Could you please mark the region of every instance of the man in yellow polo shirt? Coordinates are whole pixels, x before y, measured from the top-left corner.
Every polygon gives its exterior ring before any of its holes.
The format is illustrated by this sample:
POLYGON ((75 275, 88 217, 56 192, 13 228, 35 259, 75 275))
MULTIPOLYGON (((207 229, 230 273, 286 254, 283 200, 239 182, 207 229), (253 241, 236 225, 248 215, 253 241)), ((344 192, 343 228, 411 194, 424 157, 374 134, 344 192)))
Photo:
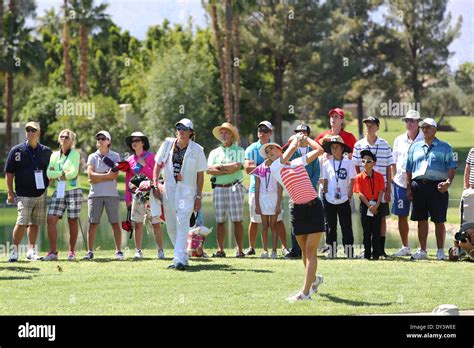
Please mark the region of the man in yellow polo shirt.
POLYGON ((218 147, 210 152, 208 159, 208 169, 207 173, 213 176, 211 180, 213 183, 213 203, 217 224, 217 233, 218 251, 212 256, 217 257, 225 257, 224 247, 225 233, 225 225, 227 214, 234 225, 234 231, 237 247, 236 257, 243 257, 245 256, 242 250, 243 244, 243 206, 244 196, 242 184, 243 176, 243 166, 245 154, 244 149, 235 144, 239 139, 239 135, 238 131, 232 124, 225 122, 220 126, 213 128, 213 134, 222 144, 218 147))

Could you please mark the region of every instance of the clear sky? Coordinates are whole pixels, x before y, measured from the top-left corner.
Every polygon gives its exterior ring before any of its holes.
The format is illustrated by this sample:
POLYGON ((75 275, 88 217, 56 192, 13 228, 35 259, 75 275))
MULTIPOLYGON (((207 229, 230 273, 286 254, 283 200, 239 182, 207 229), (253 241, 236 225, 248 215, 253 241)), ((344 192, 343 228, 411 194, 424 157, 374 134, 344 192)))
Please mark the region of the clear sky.
MULTIPOLYGON (((209 21, 201 4, 201 0, 95 0, 98 2, 105 2, 109 4, 108 12, 111 16, 113 21, 123 29, 127 30, 134 36, 140 39, 144 39, 147 30, 149 26, 159 24, 166 18, 173 24, 178 23, 186 24, 189 16, 192 16, 194 25, 205 27, 209 25, 209 21)), ((474 62, 474 0, 450 0, 448 4, 448 11, 451 11, 453 17, 452 22, 454 24, 459 15, 463 15, 463 23, 461 31, 462 35, 450 45, 450 51, 454 52, 453 56, 449 61, 452 70, 456 70, 457 66, 467 61, 474 62)), ((64 0, 36 0, 37 6, 37 15, 41 16, 48 8, 55 7, 57 11, 64 0)))

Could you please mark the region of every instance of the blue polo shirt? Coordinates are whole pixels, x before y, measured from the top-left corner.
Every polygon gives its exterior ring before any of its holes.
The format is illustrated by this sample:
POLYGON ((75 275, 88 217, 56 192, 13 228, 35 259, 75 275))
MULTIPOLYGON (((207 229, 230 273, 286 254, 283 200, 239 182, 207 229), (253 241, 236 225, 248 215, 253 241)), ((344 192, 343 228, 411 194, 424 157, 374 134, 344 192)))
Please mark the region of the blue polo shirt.
POLYGON ((29 197, 40 197, 45 191, 45 189, 36 189, 35 170, 43 170, 44 187, 47 188, 49 183, 46 173, 50 158, 52 153, 50 148, 38 143, 35 149, 32 149, 26 141, 13 147, 9 152, 5 166, 5 172, 14 174, 15 186, 15 191, 18 196, 29 197))
POLYGON ((448 179, 448 169, 456 169, 457 165, 453 158, 453 154, 451 146, 447 143, 435 138, 430 146, 423 140, 412 144, 408 152, 408 156, 406 166, 406 172, 412 172, 412 179, 423 179, 437 181, 442 181, 448 179))
MULTIPOLYGON (((258 141, 254 143, 253 143, 246 148, 245 153, 245 160, 251 160, 255 162, 257 166, 264 162, 264 159, 260 156, 259 152, 260 148, 264 145, 258 141)), ((255 188, 256 182, 255 177, 254 175, 250 175, 250 181, 249 192, 251 193, 255 193, 255 188)))
MULTIPOLYGON (((312 162, 306 165, 305 168, 310 178, 312 184, 317 193, 318 190, 320 173, 320 164, 318 159, 317 159, 312 162)), ((291 156, 290 161, 291 161, 297 158, 302 157, 301 153, 298 150, 291 156)), ((314 150, 311 148, 308 145, 306 154, 314 150)))

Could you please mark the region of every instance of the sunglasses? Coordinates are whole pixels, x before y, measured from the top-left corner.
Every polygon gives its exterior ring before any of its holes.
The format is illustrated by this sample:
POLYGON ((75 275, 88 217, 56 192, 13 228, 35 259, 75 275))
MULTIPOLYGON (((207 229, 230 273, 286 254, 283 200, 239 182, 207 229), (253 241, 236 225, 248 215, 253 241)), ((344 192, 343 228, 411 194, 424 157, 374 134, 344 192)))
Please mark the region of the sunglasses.
POLYGON ((294 132, 295 134, 300 133, 307 133, 307 131, 305 130, 295 130, 294 132))
POLYGON ((143 140, 139 138, 136 139, 132 139, 132 141, 130 142, 135 143, 140 142, 143 140))
POLYGON ((26 128, 26 132, 30 132, 35 133, 37 132, 37 129, 31 128, 26 128))
POLYGON ((372 160, 363 159, 361 160, 363 164, 367 164, 375 162, 372 160))
POLYGON ((408 123, 417 123, 420 121, 413 119, 405 119, 405 122, 408 123))
POLYGON ((66 140, 70 138, 68 135, 63 135, 59 137, 61 138, 59 139, 63 139, 66 140))
POLYGON ((105 141, 108 139, 105 137, 97 137, 96 139, 99 141, 105 141))
POLYGON ((265 133, 270 133, 271 131, 270 129, 266 128, 260 128, 259 127, 258 132, 265 133))
POLYGON ((177 125, 176 128, 177 131, 187 131, 191 130, 190 128, 183 125, 177 125))

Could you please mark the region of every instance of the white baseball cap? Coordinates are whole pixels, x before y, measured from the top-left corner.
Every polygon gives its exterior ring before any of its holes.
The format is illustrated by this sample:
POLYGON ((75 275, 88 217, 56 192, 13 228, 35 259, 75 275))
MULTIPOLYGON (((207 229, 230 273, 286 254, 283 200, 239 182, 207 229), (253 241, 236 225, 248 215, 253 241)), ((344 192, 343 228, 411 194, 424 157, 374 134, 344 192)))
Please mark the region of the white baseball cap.
POLYGON ((189 129, 193 130, 193 125, 192 121, 186 118, 184 118, 182 119, 175 124, 176 127, 179 124, 181 124, 188 128, 191 128, 189 129))
POLYGON ((272 124, 268 121, 263 121, 259 123, 257 127, 260 127, 262 125, 266 126, 268 129, 273 130, 273 128, 272 124))
POLYGON ((401 121, 405 121, 407 119, 412 119, 421 121, 420 113, 418 111, 414 110, 409 110, 404 117, 401 118, 401 121))
POLYGON ((427 118, 423 120, 420 123, 420 127, 422 127, 426 124, 434 127, 437 128, 437 124, 435 120, 431 118, 427 118))
POLYGON ((111 141, 111 137, 109 132, 104 130, 102 130, 98 132, 95 136, 96 137, 100 134, 104 135, 107 138, 111 141))

